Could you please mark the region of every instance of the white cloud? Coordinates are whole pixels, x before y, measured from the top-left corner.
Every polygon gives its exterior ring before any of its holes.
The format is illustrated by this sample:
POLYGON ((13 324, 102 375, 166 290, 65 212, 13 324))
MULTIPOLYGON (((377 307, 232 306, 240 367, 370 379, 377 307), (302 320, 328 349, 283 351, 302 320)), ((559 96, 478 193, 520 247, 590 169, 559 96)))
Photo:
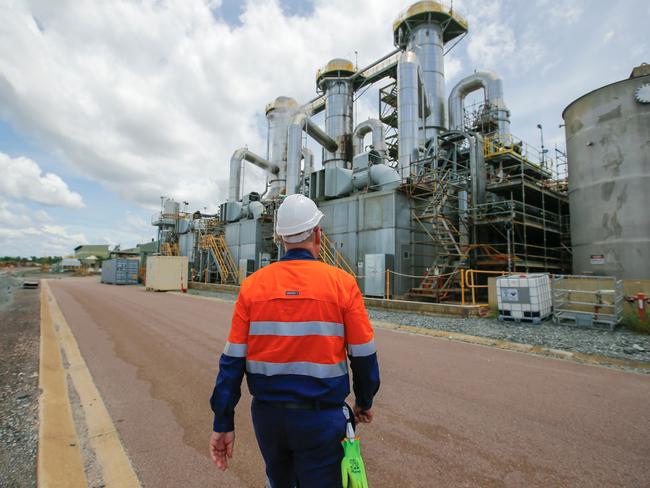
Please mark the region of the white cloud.
POLYGON ((476 63, 480 63, 485 66, 497 64, 500 60, 512 57, 517 47, 515 36, 513 31, 507 26, 497 22, 493 22, 488 28, 482 28, 476 31, 468 43, 468 53, 471 60, 476 63))
POLYGON ((12 158, 6 154, 0 152, 0 172, 2 176, 0 180, 0 194, 17 199, 21 199, 51 206, 58 206, 70 208, 80 208, 85 205, 80 194, 70 191, 67 185, 59 176, 52 173, 43 173, 40 167, 32 160, 24 157, 12 158))
MULTIPOLYGON (((583 9, 580 0, 537 0, 536 4, 540 7, 552 22, 556 25, 571 25, 577 23, 581 18, 583 14, 583 9)), ((589 8, 598 8, 597 6, 589 5, 589 8)))
POLYGON ((286 17, 276 0, 246 1, 240 26, 235 29, 216 19, 211 11, 220 3, 197 0, 171 0, 164 2, 51 2, 43 0, 17 4, 4 10, 0 41, 0 115, 58 154, 79 172, 117 192, 122 198, 153 207, 161 194, 211 207, 226 198, 227 166, 232 151, 246 143, 255 152, 265 153, 264 135, 259 133, 256 117, 263 116, 264 106, 278 95, 291 95, 303 103, 315 95, 314 71, 333 57, 351 56, 358 50, 360 66, 393 49, 390 26, 400 7, 409 2, 335 0, 317 1, 311 17, 286 17), (341 31, 346 33, 346 45, 340 44, 341 31))
POLYGON ((52 224, 53 218, 43 210, 33 210, 22 204, 5 200, 0 197, 0 255, 22 256, 65 255, 72 253, 73 248, 80 244, 84 244, 88 242, 84 233, 71 231, 65 226, 52 224))

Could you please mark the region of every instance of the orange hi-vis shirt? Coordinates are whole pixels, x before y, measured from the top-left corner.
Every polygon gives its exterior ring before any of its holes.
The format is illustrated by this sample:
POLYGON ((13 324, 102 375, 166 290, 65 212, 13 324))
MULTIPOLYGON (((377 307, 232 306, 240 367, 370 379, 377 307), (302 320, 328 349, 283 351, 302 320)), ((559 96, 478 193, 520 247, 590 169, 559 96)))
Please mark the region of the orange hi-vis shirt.
MULTIPOLYGON (((284 402, 318 401, 329 404, 342 404, 349 393, 348 356, 352 370, 356 401, 362 408, 370 408, 373 398, 379 387, 379 374, 373 330, 358 286, 354 277, 341 270, 314 259, 306 250, 295 249, 288 252, 283 259, 257 271, 243 281, 235 307, 229 335, 220 364, 220 371, 212 403, 215 410, 215 398, 226 392, 219 392, 219 387, 228 388, 229 370, 245 369, 250 392, 257 400, 284 402)), ((239 394, 238 385, 233 397, 224 398, 222 411, 215 411, 215 416, 231 414, 239 394)))

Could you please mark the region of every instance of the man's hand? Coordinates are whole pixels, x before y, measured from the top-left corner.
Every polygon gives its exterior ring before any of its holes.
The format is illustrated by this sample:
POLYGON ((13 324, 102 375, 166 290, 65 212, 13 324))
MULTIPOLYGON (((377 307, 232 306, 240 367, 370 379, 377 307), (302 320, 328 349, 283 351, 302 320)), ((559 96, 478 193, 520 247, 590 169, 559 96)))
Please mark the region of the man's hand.
POLYGON ((209 444, 210 455, 213 461, 221 471, 225 471, 228 467, 228 458, 232 458, 234 446, 235 436, 234 430, 230 432, 220 433, 214 432, 212 433, 209 444))
POLYGON ((371 423, 373 419, 373 413, 371 409, 365 410, 355 404, 353 408, 353 411, 355 418, 356 423, 371 423))

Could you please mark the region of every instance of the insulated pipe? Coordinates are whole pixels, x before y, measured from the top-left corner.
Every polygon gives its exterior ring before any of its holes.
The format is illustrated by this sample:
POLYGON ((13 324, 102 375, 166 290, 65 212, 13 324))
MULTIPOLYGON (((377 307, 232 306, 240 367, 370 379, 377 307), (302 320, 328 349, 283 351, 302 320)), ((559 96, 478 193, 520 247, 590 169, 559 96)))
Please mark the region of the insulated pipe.
MULTIPOLYGON (((300 161, 303 153, 302 142, 302 134, 303 130, 328 151, 334 152, 338 149, 338 145, 335 140, 330 137, 317 125, 310 120, 306 113, 302 112, 298 112, 293 118, 288 129, 287 158, 287 168, 286 195, 294 194, 298 191, 298 187, 300 180, 300 161)), ((311 165, 313 166, 313 156, 311 165)))
POLYGON ((236 150, 231 157, 230 164, 229 195, 228 202, 236 202, 241 200, 241 180, 242 176, 241 165, 242 161, 247 161, 256 166, 259 167, 272 174, 277 174, 280 170, 278 166, 273 164, 244 147, 236 150))
POLYGON ((498 130, 499 134, 510 134, 510 125, 509 112, 503 99, 503 84, 501 79, 496 73, 487 71, 482 72, 477 72, 463 79, 453 88, 449 97, 449 108, 450 128, 453 130, 464 130, 463 123, 463 104, 466 96, 475 91, 484 88, 486 101, 489 105, 498 123, 498 130))
POLYGON ((419 128, 420 124, 419 95, 419 64, 416 54, 410 51, 405 51, 400 55, 398 63, 398 77, 397 81, 398 99, 399 157, 400 171, 402 178, 410 175, 411 170, 410 166, 411 162, 419 159, 419 128))
POLYGON ((425 141, 436 136, 447 127, 446 119, 445 80, 444 72, 443 27, 438 21, 419 25, 412 30, 406 48, 415 54, 419 62, 422 75, 424 90, 430 111, 426 118, 420 140, 425 141))
POLYGON ((304 161, 304 167, 303 172, 305 176, 309 176, 314 170, 314 156, 312 151, 308 148, 302 148, 301 154, 304 161))
POLYGON ((385 157, 386 151, 386 144, 385 142, 383 125, 378 119, 369 119, 357 125, 353 133, 353 138, 354 156, 364 152, 364 137, 370 132, 372 132, 372 145, 374 150, 380 153, 381 157, 385 157))
POLYGON ((305 181, 309 178, 311 174, 314 170, 314 156, 312 151, 308 148, 302 148, 302 157, 304 162, 300 190, 301 193, 305 193, 305 181))

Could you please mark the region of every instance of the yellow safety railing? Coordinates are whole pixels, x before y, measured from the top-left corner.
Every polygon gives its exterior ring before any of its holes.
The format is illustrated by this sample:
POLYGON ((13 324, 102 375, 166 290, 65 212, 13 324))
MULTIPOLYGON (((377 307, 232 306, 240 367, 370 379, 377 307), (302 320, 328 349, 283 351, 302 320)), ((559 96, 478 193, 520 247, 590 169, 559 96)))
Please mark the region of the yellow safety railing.
POLYGON ((209 234, 202 237, 201 247, 205 249, 209 249, 212 253, 217 261, 219 267, 221 280, 222 284, 227 282, 229 278, 236 283, 238 282, 237 267, 226 243, 223 235, 218 236, 216 237, 210 234, 209 234))
POLYGON ((480 270, 468 269, 466 270, 461 270, 461 301, 462 305, 465 305, 465 288, 471 289, 472 305, 487 305, 483 303, 477 304, 476 299, 476 289, 487 289, 489 285, 487 284, 476 284, 475 275, 493 275, 502 276, 509 273, 506 271, 500 271, 480 270))
POLYGON ((179 247, 178 243, 165 243, 161 244, 161 254, 164 256, 178 256, 180 253, 179 247))
POLYGON ((356 275, 353 269, 338 250, 333 246, 331 241, 321 229, 321 243, 319 257, 323 262, 342 269, 355 277, 356 275))
POLYGON ((236 264, 228 246, 225 240, 225 235, 220 235, 215 238, 219 247, 222 252, 226 265, 230 270, 236 277, 238 274, 238 268, 236 264))

